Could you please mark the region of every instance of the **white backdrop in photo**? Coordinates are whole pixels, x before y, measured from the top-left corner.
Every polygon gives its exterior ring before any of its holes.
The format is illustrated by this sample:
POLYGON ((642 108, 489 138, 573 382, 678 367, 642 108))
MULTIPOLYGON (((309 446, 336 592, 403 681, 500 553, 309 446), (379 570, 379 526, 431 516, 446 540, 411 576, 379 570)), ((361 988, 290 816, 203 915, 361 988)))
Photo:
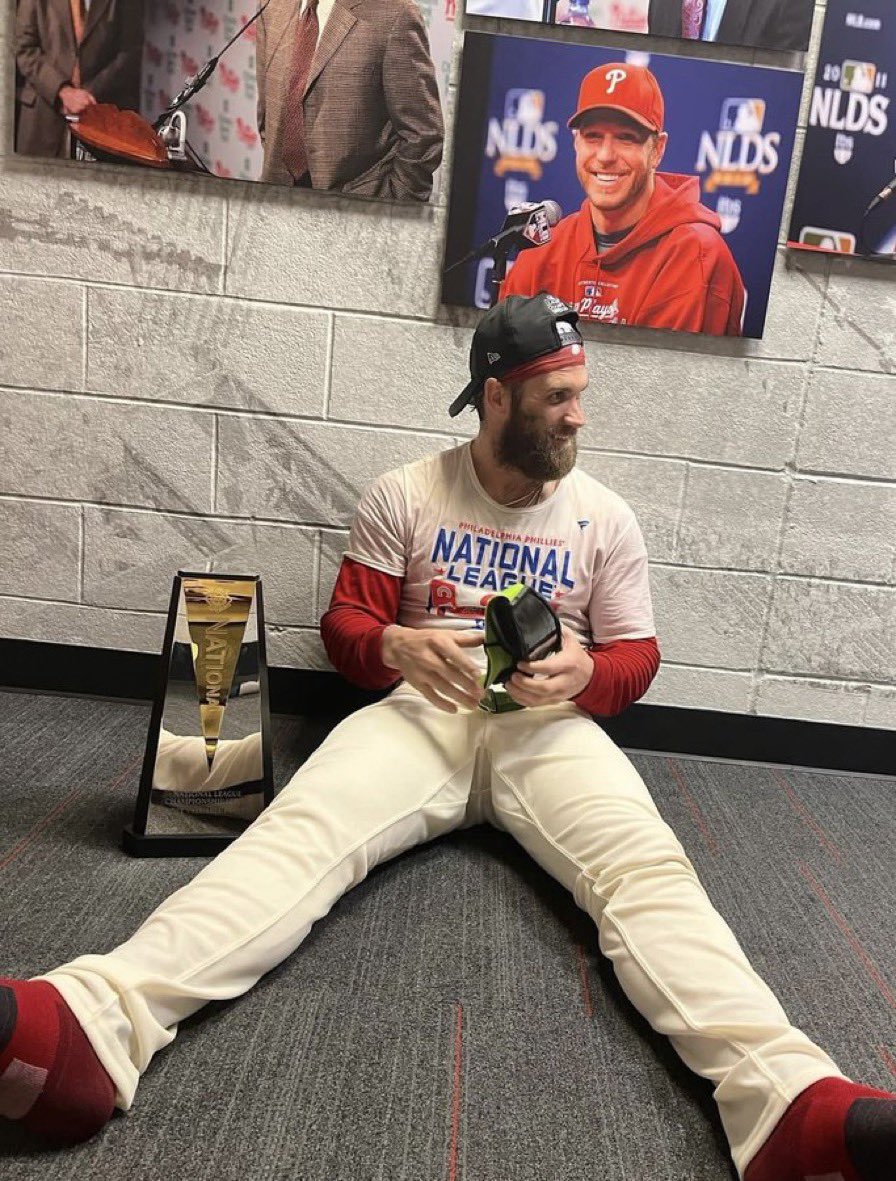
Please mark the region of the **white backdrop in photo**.
MULTIPOLYGON (((257 7, 249 0, 147 0, 142 77, 141 114, 152 123, 182 88, 187 77, 196 73, 251 17, 257 7)), ((189 143, 212 172, 222 177, 257 181, 262 171, 262 152, 256 120, 255 28, 254 24, 224 54, 212 78, 187 106, 189 143)), ((444 111, 448 87, 454 29, 454 0, 417 0, 430 33, 431 50, 444 111)))

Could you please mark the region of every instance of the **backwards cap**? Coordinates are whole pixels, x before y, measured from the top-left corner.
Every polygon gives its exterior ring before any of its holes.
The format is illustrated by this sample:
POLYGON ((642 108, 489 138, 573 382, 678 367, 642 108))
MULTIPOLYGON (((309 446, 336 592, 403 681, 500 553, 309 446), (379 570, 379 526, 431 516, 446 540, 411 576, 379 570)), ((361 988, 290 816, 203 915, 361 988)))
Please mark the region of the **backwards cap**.
POLYGON ((455 416, 466 406, 474 401, 489 377, 506 378, 516 371, 518 377, 532 363, 556 353, 556 366, 549 363, 536 368, 541 371, 548 368, 572 366, 585 363, 583 341, 576 327, 578 313, 570 306, 551 294, 543 293, 530 297, 511 295, 493 307, 485 314, 474 332, 470 353, 471 380, 450 406, 448 415, 455 416))

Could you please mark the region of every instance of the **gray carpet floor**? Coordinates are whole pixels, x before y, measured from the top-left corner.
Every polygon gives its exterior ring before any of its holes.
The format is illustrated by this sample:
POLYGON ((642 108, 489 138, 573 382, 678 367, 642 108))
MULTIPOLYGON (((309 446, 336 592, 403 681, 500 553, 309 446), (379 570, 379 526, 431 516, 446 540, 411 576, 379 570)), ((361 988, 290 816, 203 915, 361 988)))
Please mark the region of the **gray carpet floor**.
MULTIPOLYGON (((52 1150, 32 1142, 16 1125, 0 1124, 0 1175, 12 1181, 66 1181, 77 1178, 213 1181, 725 1181, 734 1176, 708 1085, 691 1074, 630 1006, 601 956, 591 920, 504 834, 482 826, 419 848, 378 869, 315 927, 301 949, 240 1000, 203 1009, 151 1064, 129 1114, 118 1114, 99 1137, 78 1149, 52 1150)), ((896 780, 629 752, 695 863, 708 892, 794 1020, 831 1053, 844 1071, 873 1085, 896 1090, 896 780)), ((131 821, 149 706, 3 691, 0 695, 0 974, 29 977, 85 951, 107 951, 127 936, 155 904, 197 872, 202 860, 132 860, 119 851, 120 829, 131 821)), ((281 715, 274 719, 275 774, 281 786, 322 736, 324 727, 281 715)))

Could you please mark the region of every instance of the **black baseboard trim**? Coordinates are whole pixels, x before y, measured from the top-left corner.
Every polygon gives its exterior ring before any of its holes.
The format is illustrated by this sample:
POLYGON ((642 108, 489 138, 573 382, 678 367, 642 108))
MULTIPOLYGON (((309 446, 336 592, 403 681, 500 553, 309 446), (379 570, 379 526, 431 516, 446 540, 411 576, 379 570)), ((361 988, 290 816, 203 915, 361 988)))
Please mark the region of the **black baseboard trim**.
MULTIPOLYGON (((620 716, 601 720, 601 725, 617 744, 628 749, 664 752, 889 776, 896 776, 896 732, 864 727, 637 703, 620 716)), ((159 655, 0 638, 0 687, 37 692, 54 692, 112 699, 153 700, 159 673, 159 655)), ((271 711, 336 720, 384 695, 354 688, 335 672, 269 668, 271 711)))

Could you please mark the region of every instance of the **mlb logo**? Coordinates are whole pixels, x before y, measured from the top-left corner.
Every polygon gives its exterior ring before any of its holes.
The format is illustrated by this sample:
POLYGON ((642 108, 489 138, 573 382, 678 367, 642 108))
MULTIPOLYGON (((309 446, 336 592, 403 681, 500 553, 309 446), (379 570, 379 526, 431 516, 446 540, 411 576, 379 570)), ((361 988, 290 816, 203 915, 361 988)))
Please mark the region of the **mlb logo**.
POLYGON ((871 95, 874 91, 877 68, 875 63, 847 60, 843 62, 840 85, 843 90, 871 95))
POLYGON ((853 136, 837 132, 835 139, 833 153, 836 162, 843 166, 851 160, 854 151, 855 141, 853 136))
POLYGON ((527 203, 529 196, 529 186, 526 180, 509 177, 505 179, 504 200, 505 208, 508 212, 515 207, 527 203))
POLYGON ((727 98, 723 104, 720 125, 720 131, 733 131, 737 133, 758 133, 762 131, 766 106, 765 101, 761 99, 749 98, 727 98))
POLYGON ((811 226, 805 226, 800 230, 799 243, 819 249, 847 254, 855 253, 856 240, 854 235, 846 232, 811 226))
POLYGON ((504 119, 514 120, 523 125, 538 125, 542 120, 545 109, 545 93, 539 90, 527 89, 511 89, 506 93, 504 119))
POLYGON ((742 200, 723 195, 719 197, 716 208, 721 222, 721 233, 726 235, 734 231, 740 223, 742 212, 742 200))

